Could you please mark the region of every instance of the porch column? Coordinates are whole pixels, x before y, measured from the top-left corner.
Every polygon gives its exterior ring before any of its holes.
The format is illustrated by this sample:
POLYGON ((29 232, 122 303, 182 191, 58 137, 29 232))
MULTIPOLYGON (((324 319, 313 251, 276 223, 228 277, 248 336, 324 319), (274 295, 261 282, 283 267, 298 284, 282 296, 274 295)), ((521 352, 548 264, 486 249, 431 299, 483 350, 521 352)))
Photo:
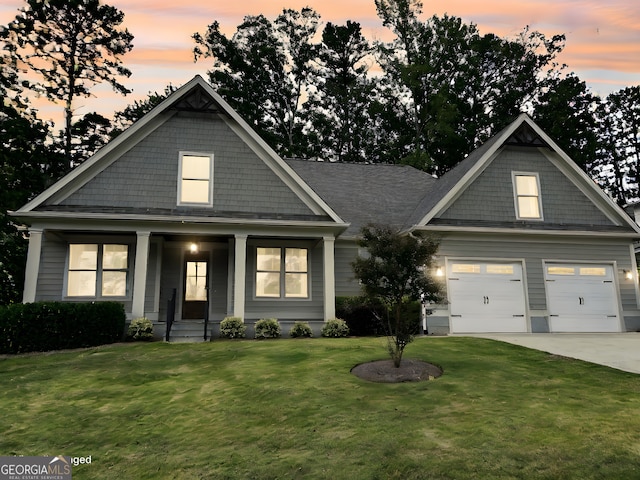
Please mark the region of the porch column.
POLYGON ((134 270, 133 289, 132 318, 144 317, 146 284, 150 238, 150 231, 138 231, 137 236, 135 262, 134 270))
POLYGON ((335 243, 335 238, 327 236, 323 238, 323 254, 324 266, 323 270, 324 274, 324 320, 326 321, 335 317, 335 255, 334 251, 335 243))
POLYGON ((25 273, 25 280, 23 294, 23 303, 31 303, 35 301, 41 254, 43 229, 34 228, 29 230, 30 234, 27 259, 25 273))
POLYGON ((244 320, 245 310, 245 290, 246 268, 246 255, 247 235, 235 235, 235 253, 234 276, 234 316, 239 317, 244 320))

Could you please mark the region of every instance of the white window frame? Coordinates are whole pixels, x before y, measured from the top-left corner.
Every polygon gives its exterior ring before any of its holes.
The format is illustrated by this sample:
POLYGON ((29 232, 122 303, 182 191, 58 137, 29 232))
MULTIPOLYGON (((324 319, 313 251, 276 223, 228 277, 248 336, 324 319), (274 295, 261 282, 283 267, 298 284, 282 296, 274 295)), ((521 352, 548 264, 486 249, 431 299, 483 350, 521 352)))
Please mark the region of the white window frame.
MULTIPOLYGON (((177 206, 213 206, 213 193, 214 171, 214 154, 205 152, 180 151, 179 154, 178 175, 177 182, 177 206), (209 158, 209 173, 208 184, 208 198, 206 202, 183 202, 182 200, 183 180, 191 180, 188 178, 183 178, 183 158, 186 156, 205 157, 209 158)), ((194 179, 197 180, 206 181, 202 179, 194 179)))
POLYGON ((118 242, 108 243, 86 242, 69 242, 67 248, 67 259, 65 269, 64 294, 65 298, 82 299, 80 298, 101 299, 125 299, 129 298, 131 289, 130 287, 131 277, 131 248, 129 244, 118 242), (94 295, 69 295, 69 273, 72 271, 88 271, 95 272, 95 278, 94 295), (71 269, 71 245, 89 245, 97 247, 97 253, 96 266, 95 270, 89 269, 71 269), (127 263, 126 268, 104 268, 103 263, 104 247, 107 245, 115 245, 127 247, 127 263), (123 272, 126 274, 125 287, 125 295, 103 295, 103 281, 105 272, 123 272))
POLYGON ((310 265, 311 261, 310 257, 311 253, 311 248, 300 246, 290 246, 256 245, 255 250, 254 281, 254 298, 262 300, 285 300, 289 301, 294 300, 309 300, 311 297, 311 276, 310 265), (274 248, 280 250, 280 267, 277 273, 279 273, 279 281, 280 287, 279 296, 259 295, 257 290, 258 286, 257 277, 260 272, 276 273, 276 270, 258 270, 258 250, 261 248, 274 248), (306 251, 306 271, 302 272, 286 270, 286 253, 287 249, 297 249, 306 251), (286 286, 286 280, 287 274, 295 274, 306 275, 306 288, 307 286, 306 296, 297 296, 287 295, 286 286))
POLYGON ((536 221, 544 221, 544 216, 542 204, 540 183, 539 174, 536 172, 526 172, 512 171, 512 184, 514 200, 514 206, 517 220, 536 221), (537 194, 535 197, 537 200, 539 213, 539 217, 523 217, 520 215, 520 211, 518 199, 521 197, 532 198, 535 196, 530 195, 518 194, 517 187, 516 177, 519 176, 534 177, 536 181, 537 194))

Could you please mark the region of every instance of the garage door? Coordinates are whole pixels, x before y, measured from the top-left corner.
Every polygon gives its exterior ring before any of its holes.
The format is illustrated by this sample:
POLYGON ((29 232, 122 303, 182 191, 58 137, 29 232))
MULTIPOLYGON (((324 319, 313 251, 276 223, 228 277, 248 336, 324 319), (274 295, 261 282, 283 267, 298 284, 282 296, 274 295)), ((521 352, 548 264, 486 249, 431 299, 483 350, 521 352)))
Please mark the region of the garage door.
POLYGON ((455 333, 511 332, 527 332, 526 312, 522 268, 521 263, 496 263, 465 261, 449 261, 448 266, 448 293, 450 304, 450 332, 455 333))
POLYGON ((620 332, 620 324, 618 312, 616 288, 613 275, 613 269, 610 265, 572 264, 550 263, 545 265, 545 275, 549 315, 549 327, 552 332, 620 332))

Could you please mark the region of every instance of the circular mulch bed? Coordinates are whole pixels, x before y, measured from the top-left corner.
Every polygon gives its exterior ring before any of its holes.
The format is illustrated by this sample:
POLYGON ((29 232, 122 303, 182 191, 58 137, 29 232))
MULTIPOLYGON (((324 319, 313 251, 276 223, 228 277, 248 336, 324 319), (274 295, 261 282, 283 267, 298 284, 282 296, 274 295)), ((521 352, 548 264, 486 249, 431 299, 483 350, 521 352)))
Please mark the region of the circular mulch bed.
POLYGON ((374 382, 387 383, 415 382, 431 380, 442 375, 442 369, 432 364, 420 360, 408 359, 402 359, 400 367, 396 368, 391 360, 383 360, 364 363, 356 366, 352 368, 351 373, 365 380, 374 382))

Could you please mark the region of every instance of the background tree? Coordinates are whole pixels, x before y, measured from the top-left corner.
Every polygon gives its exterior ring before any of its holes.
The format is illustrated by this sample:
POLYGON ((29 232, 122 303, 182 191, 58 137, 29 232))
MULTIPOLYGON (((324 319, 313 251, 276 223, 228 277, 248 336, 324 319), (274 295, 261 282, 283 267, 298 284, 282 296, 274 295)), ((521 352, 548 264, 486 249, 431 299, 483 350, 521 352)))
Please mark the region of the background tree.
POLYGON ((600 146, 597 171, 599 178, 604 179, 603 186, 620 205, 624 205, 638 199, 639 195, 640 171, 640 86, 625 88, 609 95, 599 110, 600 118, 600 146))
POLYGON ((149 92, 147 98, 141 100, 137 100, 132 104, 128 106, 123 110, 115 113, 112 128, 109 133, 111 138, 115 138, 130 126, 149 112, 164 100, 178 88, 170 84, 164 88, 164 93, 153 92, 149 92))
POLYGON ((599 127, 598 116, 598 111, 601 101, 599 97, 590 92, 585 82, 581 81, 574 73, 562 78, 558 78, 550 85, 548 90, 542 94, 536 99, 533 116, 537 124, 586 172, 595 176, 596 172, 597 154, 599 146, 598 131, 599 127))
POLYGON ((218 21, 211 24, 204 35, 197 33, 193 35, 196 45, 194 53, 196 59, 210 57, 214 59, 213 69, 209 71, 210 82, 233 108, 282 156, 308 156, 304 130, 307 122, 303 103, 313 96, 315 79, 313 63, 317 58, 317 45, 313 43, 319 24, 319 15, 309 7, 298 11, 287 9, 272 22, 262 15, 246 17, 233 36, 228 39, 221 31, 218 21))
POLYGON ((362 35, 360 24, 349 21, 343 26, 327 22, 322 35, 322 47, 319 53, 319 75, 322 79, 318 86, 317 101, 308 103, 308 107, 312 112, 312 134, 319 150, 317 155, 324 160, 358 162, 366 161, 367 144, 373 140, 372 136, 365 133, 373 129, 370 114, 371 96, 373 92, 373 83, 367 76, 368 69, 367 58, 373 50, 369 43, 362 35))
POLYGON ((418 319, 409 320, 403 317, 403 308, 407 302, 421 300, 427 302, 436 302, 441 299, 440 286, 432 277, 430 273, 439 244, 434 238, 410 234, 402 234, 386 226, 367 226, 362 229, 358 245, 366 249, 368 256, 356 258, 352 265, 356 278, 360 281, 366 296, 380 301, 387 306, 388 314, 388 324, 389 352, 396 368, 400 366, 404 349, 412 340, 417 327, 418 319))
POLYGON ((402 162, 441 175, 451 168, 473 149, 507 124, 543 90, 547 82, 558 73, 554 58, 564 47, 564 38, 561 34, 548 39, 544 35, 526 29, 514 40, 504 39, 492 34, 481 36, 475 24, 465 24, 460 18, 446 16, 440 17, 434 16, 424 22, 419 19, 423 4, 417 0, 376 0, 377 11, 385 26, 389 27, 396 37, 391 43, 379 44, 380 59, 391 94, 395 99, 393 111, 396 115, 395 125, 400 120, 407 125, 396 138, 399 144, 396 149, 402 162))
POLYGON ((81 160, 72 156, 74 98, 79 97, 88 97, 92 86, 107 81, 117 93, 126 94, 130 91, 118 81, 118 77, 129 77, 131 72, 122 65, 120 56, 131 50, 133 36, 125 29, 118 28, 123 22, 124 14, 114 7, 102 4, 97 0, 26 0, 26 4, 9 25, 0 29, 0 36, 5 48, 17 61, 18 66, 23 65, 40 76, 40 81, 27 83, 30 88, 51 100, 64 102, 65 127, 62 144, 64 153, 68 160, 70 168, 81 160))
POLYGON ((45 188, 52 180, 52 176, 58 169, 51 166, 63 162, 62 155, 50 151, 50 146, 47 142, 49 126, 39 121, 32 112, 19 111, 7 102, 0 102, 0 270, 0 304, 7 304, 21 301, 27 248, 27 241, 24 232, 20 231, 8 215, 9 211, 16 210, 45 188))

